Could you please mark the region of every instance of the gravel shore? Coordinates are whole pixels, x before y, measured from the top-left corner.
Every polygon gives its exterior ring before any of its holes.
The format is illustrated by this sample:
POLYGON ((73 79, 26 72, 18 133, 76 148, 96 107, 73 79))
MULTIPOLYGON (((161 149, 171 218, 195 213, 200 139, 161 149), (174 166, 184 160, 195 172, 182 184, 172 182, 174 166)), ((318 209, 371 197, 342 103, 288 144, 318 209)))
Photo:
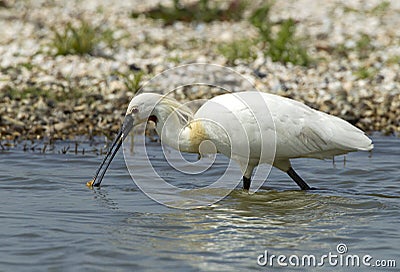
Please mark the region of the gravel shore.
MULTIPOLYGON (((141 74, 141 82, 145 82, 164 70, 180 65, 198 62, 229 66, 248 78, 261 91, 273 93, 296 99, 322 111, 339 116, 368 132, 380 131, 386 134, 400 135, 400 29, 400 1, 375 1, 337 0, 317 1, 305 0, 291 1, 277 0, 272 8, 270 20, 275 22, 291 17, 296 21, 297 33, 306 39, 306 48, 315 63, 307 67, 273 62, 259 50, 252 60, 235 60, 232 64, 216 50, 220 44, 239 39, 253 38, 257 32, 245 17, 242 21, 215 21, 208 23, 193 23, 177 22, 165 26, 162 21, 140 16, 134 19, 131 15, 131 11, 141 11, 157 5, 160 1, 115 1, 107 0, 65 1, 43 0, 20 1, 2 0, 0 4, 0 23, 2 31, 0 38, 0 141, 10 141, 16 139, 72 139, 77 136, 92 137, 98 135, 111 136, 117 131, 127 106, 135 91, 133 76, 141 74), (57 55, 53 43, 55 31, 61 32, 68 23, 75 25, 84 20, 109 36, 100 40, 91 54, 79 55, 75 54, 57 55)), ((193 99, 187 92, 180 92, 177 98, 181 100, 193 99)), ((171 86, 167 78, 164 87, 171 86)), ((167 5, 173 1, 161 1, 167 5)))

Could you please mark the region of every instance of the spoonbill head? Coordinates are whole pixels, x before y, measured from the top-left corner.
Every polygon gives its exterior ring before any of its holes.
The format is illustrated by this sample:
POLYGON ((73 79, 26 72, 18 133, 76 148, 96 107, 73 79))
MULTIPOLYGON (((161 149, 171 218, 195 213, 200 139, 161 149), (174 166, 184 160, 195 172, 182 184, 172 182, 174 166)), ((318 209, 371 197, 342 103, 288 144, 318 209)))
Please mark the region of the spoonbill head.
POLYGON ((86 185, 99 187, 110 164, 125 138, 133 127, 149 120, 154 121, 162 143, 184 152, 200 153, 200 144, 207 140, 212 142, 215 146, 215 151, 231 158, 240 165, 243 176, 243 189, 248 190, 251 184, 251 179, 254 168, 259 164, 267 163, 287 173, 303 191, 312 188, 294 171, 289 160, 297 158, 312 158, 325 159, 359 150, 370 151, 373 147, 372 141, 359 129, 342 119, 313 109, 300 102, 279 96, 260 92, 238 92, 217 96, 203 104, 194 115, 188 107, 171 98, 153 93, 146 93, 140 94, 133 98, 129 105, 121 128, 104 159, 95 174, 93 180, 86 185))

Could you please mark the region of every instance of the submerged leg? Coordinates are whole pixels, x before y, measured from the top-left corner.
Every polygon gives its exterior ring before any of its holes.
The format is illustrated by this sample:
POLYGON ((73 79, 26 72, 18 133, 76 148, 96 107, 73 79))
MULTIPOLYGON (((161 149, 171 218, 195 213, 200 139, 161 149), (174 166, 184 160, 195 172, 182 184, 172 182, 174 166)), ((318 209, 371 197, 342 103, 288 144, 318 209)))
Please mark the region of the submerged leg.
POLYGON ((286 172, 296 183, 301 189, 302 190, 308 190, 312 189, 300 176, 296 173, 292 167, 291 166, 287 172, 286 172))
POLYGON ((249 190, 251 183, 251 178, 246 178, 244 175, 243 177, 243 189, 245 190, 249 190))
POLYGON ((243 167, 241 167, 243 175, 243 188, 244 190, 248 190, 250 189, 251 181, 252 174, 255 166, 253 165, 248 164, 246 165, 240 165, 243 167))

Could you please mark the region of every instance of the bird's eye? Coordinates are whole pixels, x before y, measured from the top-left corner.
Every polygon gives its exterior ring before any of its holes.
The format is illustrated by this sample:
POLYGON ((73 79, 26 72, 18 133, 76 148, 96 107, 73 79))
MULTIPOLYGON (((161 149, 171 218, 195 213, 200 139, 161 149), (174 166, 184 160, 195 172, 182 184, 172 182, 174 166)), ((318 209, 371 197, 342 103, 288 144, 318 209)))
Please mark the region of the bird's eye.
POLYGON ((139 109, 138 111, 138 108, 132 108, 132 113, 134 114, 138 113, 139 109))

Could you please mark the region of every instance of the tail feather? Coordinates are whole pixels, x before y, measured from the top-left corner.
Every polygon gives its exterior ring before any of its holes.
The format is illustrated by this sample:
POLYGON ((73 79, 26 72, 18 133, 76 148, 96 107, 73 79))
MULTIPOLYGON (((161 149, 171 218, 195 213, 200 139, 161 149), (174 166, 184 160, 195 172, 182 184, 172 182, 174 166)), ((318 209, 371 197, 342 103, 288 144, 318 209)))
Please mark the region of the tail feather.
POLYGON ((346 150, 370 151, 374 148, 372 141, 363 131, 344 120, 336 117, 332 117, 334 118, 330 118, 332 131, 333 131, 333 138, 335 143, 340 146, 346 150))

